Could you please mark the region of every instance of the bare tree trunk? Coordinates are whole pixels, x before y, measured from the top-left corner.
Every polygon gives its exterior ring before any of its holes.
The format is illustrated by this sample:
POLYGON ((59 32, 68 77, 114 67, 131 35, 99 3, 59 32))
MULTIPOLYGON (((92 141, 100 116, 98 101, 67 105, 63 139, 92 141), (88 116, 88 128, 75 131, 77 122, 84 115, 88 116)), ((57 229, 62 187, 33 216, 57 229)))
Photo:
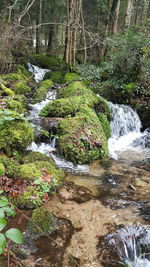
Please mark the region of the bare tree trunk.
POLYGON ((120 0, 114 0, 113 3, 112 7, 113 7, 112 13, 113 17, 112 32, 114 34, 116 34, 118 30, 118 20, 119 16, 120 4, 120 0))
POLYGON ((147 13, 147 18, 150 18, 150 0, 149 1, 147 13))
POLYGON ((36 53, 40 53, 41 41, 41 33, 40 28, 41 30, 42 15, 42 0, 40 0, 39 6, 38 9, 39 9, 38 16, 36 20, 36 26, 37 24, 36 33, 36 53))
POLYGON ((75 65, 76 50, 77 42, 77 33, 79 25, 80 15, 80 4, 79 0, 67 0, 67 23, 66 32, 65 47, 64 58, 65 60, 69 65, 71 67, 75 65))
POLYGON ((47 52, 50 53, 52 52, 54 47, 55 33, 55 24, 50 24, 49 31, 49 36, 47 48, 47 52))
POLYGON ((108 11, 106 17, 105 29, 104 36, 100 49, 100 60, 104 58, 102 57, 104 57, 106 48, 105 41, 108 36, 109 32, 109 28, 112 17, 111 16, 111 1, 109 0, 107 0, 107 7, 108 11))
POLYGON ((81 15, 82 29, 83 38, 84 48, 84 65, 87 61, 87 45, 86 38, 85 29, 85 25, 83 13, 82 0, 80 0, 80 11, 81 15))
POLYGON ((132 12, 133 6, 133 0, 128 0, 127 3, 126 13, 125 17, 124 28, 127 29, 130 27, 131 23, 132 12))

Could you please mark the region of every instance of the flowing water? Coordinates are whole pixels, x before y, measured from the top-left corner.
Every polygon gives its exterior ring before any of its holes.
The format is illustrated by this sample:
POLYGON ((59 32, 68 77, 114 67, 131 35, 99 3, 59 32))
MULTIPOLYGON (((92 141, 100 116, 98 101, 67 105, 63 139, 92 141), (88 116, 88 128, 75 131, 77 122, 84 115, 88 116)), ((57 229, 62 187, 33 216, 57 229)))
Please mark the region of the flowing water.
MULTIPOLYGON (((147 187, 142 188, 142 193, 149 189, 149 172, 136 167, 134 164, 138 162, 145 164, 146 160, 150 157, 150 130, 148 129, 143 132, 141 132, 142 125, 137 113, 127 106, 109 103, 112 111, 111 132, 111 137, 108 142, 109 152, 111 159, 106 161, 97 161, 89 165, 76 165, 65 160, 56 153, 56 145, 57 141, 55 137, 48 142, 50 143, 37 143, 33 142, 28 148, 28 150, 37 151, 51 156, 55 160, 57 167, 64 169, 68 172, 66 180, 68 181, 72 181, 76 184, 89 188, 95 197, 99 199, 105 205, 114 211, 114 215, 112 215, 112 220, 118 216, 115 210, 121 208, 127 208, 127 213, 130 214, 125 220, 127 226, 106 237, 109 245, 113 245, 121 261, 128 266, 135 267, 150 267, 149 257, 146 257, 144 253, 150 252, 150 228, 145 226, 138 227, 134 226, 130 227, 128 224, 139 221, 139 204, 137 200, 141 193, 141 187, 134 188, 134 181, 137 185, 142 177, 143 186, 145 182, 147 187), (135 208, 131 215, 132 206, 135 208)), ((35 118, 39 118, 39 112, 45 104, 56 99, 56 90, 50 90, 45 100, 39 103, 32 105, 30 105, 31 109, 29 117, 30 121, 35 118)), ((35 79, 38 83, 43 77, 47 70, 42 70, 37 67, 30 64, 29 68, 35 75, 35 79)))

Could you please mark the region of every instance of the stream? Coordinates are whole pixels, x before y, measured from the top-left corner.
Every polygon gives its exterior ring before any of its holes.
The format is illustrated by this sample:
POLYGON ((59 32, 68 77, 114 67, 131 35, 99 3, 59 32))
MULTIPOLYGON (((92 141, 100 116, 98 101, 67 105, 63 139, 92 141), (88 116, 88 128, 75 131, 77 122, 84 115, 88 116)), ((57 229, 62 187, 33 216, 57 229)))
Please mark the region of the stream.
MULTIPOLYGON (((70 220, 76 230, 73 235, 65 251, 62 266, 66 267, 73 266, 93 267, 104 266, 108 267, 115 266, 146 267, 150 267, 149 255, 150 251, 150 229, 148 225, 150 221, 149 200, 150 180, 149 182, 150 158, 150 128, 141 133, 142 125, 137 113, 127 106, 109 103, 112 111, 111 132, 111 137, 108 142, 110 159, 106 160, 98 160, 88 165, 76 165, 64 159, 57 154, 57 139, 54 137, 46 142, 34 142, 26 149, 40 152, 48 155, 52 157, 58 167, 64 169, 67 175, 65 180, 66 185, 59 191, 60 199, 51 200, 46 204, 47 208, 57 216, 70 220), (70 187, 77 186, 79 195, 79 188, 86 188, 92 197, 87 201, 72 201, 70 194, 70 187), (68 255, 72 255, 78 261, 77 265, 70 265, 68 255), (114 250, 117 255, 114 258, 114 250), (110 249, 109 257, 107 254, 110 249)), ((40 103, 30 104, 30 113, 28 118, 30 122, 34 124, 35 119, 39 118, 39 112, 45 104, 56 99, 56 90, 52 89, 47 93, 46 99, 40 103)), ((28 69, 35 74, 36 83, 42 80, 47 70, 43 70, 30 64, 28 69)), ((58 266, 57 265, 46 265, 40 266, 58 266)), ((39 253, 39 258, 44 255, 39 253)))

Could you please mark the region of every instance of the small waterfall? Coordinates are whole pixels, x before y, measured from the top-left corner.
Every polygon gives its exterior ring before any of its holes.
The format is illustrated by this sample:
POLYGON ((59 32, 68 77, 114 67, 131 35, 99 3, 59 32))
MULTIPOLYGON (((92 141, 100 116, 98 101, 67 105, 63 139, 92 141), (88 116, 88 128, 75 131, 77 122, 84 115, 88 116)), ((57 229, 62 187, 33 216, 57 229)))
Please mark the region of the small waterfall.
POLYGON ((124 151, 130 149, 134 150, 137 149, 144 149, 149 146, 147 145, 150 141, 150 134, 148 130, 147 130, 143 133, 140 132, 142 125, 140 119, 136 112, 130 107, 123 105, 114 104, 110 103, 110 106, 112 111, 111 132, 111 137, 108 142, 109 152, 111 157, 117 160, 119 152, 124 151))
MULTIPOLYGON (((57 155, 53 154, 53 153, 56 149, 56 139, 55 137, 48 143, 44 143, 44 142, 37 144, 34 141, 29 147, 28 145, 27 150, 29 150, 42 153, 52 157, 53 158, 55 162, 57 167, 67 170, 70 172, 83 173, 88 173, 89 171, 89 167, 86 165, 76 165, 69 161, 64 160, 63 158, 57 155)), ((38 103, 31 105, 33 104, 30 104, 31 110, 28 118, 32 123, 32 119, 34 122, 34 119, 39 117, 39 114, 41 110, 45 105, 51 101, 54 101, 56 98, 57 91, 53 89, 47 93, 46 99, 38 103)), ((29 63, 28 66, 30 71, 34 74, 36 82, 39 82, 44 79, 43 78, 46 72, 50 70, 42 69, 29 63)))
POLYGON ((56 95, 57 91, 53 89, 51 90, 47 93, 46 99, 38 103, 34 104, 30 104, 31 110, 28 118, 31 120, 35 118, 39 117, 39 114, 42 108, 51 101, 54 101, 56 99, 56 95))
POLYGON ((43 69, 30 63, 28 63, 28 67, 29 71, 33 73, 34 75, 35 80, 37 83, 43 80, 45 73, 51 71, 47 69, 43 69))
POLYGON ((150 226, 128 226, 126 227, 118 230, 114 233, 110 234, 106 237, 107 242, 111 250, 115 253, 118 260, 125 264, 125 266, 134 267, 150 267, 150 260, 149 262, 150 256, 150 226))

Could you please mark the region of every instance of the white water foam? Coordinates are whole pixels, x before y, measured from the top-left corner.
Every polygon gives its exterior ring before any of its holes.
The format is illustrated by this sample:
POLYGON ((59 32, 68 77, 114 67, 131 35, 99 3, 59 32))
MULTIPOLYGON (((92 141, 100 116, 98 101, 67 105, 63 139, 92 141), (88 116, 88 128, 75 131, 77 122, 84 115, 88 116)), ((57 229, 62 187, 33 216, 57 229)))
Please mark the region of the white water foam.
POLYGON ((31 119, 39 117, 39 114, 42 108, 51 101, 52 101, 56 99, 56 95, 57 91, 53 89, 54 90, 50 90, 47 94, 46 99, 38 103, 34 104, 30 104, 31 110, 28 118, 31 119))
POLYGON ((37 144, 34 142, 29 146, 28 146, 27 150, 31 150, 33 151, 42 153, 52 157, 54 159, 56 166, 62 169, 63 169, 67 170, 71 172, 82 173, 88 173, 89 171, 89 167, 86 165, 76 165, 71 162, 66 160, 59 156, 52 153, 56 150, 55 145, 56 147, 56 141, 55 136, 49 144, 43 143, 37 144))
POLYGON ((35 80, 37 83, 43 80, 45 73, 51 71, 47 69, 43 69, 37 66, 30 63, 28 63, 28 67, 29 71, 33 73, 34 75, 35 80))
POLYGON ((135 111, 130 107, 123 105, 114 104, 110 103, 110 106, 112 111, 111 132, 111 137, 108 141, 108 145, 109 151, 110 156, 115 159, 118 159, 118 156, 121 151, 125 151, 129 149, 135 150, 139 150, 146 149, 146 144, 150 138, 150 134, 147 129, 144 133, 141 133, 141 129, 142 125, 139 117, 135 111))

